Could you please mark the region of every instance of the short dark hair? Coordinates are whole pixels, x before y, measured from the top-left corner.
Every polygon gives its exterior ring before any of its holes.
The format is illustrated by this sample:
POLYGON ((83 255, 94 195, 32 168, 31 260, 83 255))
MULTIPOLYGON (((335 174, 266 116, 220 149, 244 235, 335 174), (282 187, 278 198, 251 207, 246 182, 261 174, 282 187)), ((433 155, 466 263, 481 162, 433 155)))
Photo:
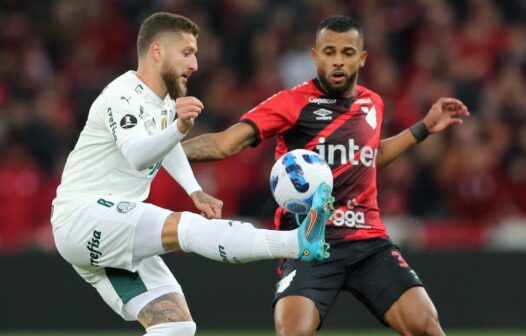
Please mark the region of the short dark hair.
POLYGON ((139 31, 137 41, 137 49, 139 56, 144 54, 158 34, 165 32, 181 32, 190 33, 197 37, 199 30, 197 25, 189 19, 180 15, 164 12, 159 12, 149 16, 142 24, 139 31))
POLYGON ((322 29, 326 28, 332 31, 340 33, 346 32, 350 30, 356 30, 359 34, 362 41, 364 40, 364 33, 362 25, 356 20, 350 17, 341 15, 337 15, 326 18, 322 21, 318 26, 316 34, 318 35, 322 29))

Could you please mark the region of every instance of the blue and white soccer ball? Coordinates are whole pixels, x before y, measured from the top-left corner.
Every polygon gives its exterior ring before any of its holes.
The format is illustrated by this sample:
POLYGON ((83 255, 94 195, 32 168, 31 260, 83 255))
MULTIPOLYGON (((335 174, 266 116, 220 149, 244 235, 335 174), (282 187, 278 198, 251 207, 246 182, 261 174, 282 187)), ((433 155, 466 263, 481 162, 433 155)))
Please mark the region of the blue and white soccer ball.
POLYGON ((332 188, 333 184, 333 178, 331 169, 324 159, 317 153, 309 150, 301 149, 298 149, 288 152, 276 161, 271 170, 270 185, 273 196, 278 204, 289 212, 296 214, 303 214, 308 212, 312 204, 313 196, 319 185, 324 182, 332 188))

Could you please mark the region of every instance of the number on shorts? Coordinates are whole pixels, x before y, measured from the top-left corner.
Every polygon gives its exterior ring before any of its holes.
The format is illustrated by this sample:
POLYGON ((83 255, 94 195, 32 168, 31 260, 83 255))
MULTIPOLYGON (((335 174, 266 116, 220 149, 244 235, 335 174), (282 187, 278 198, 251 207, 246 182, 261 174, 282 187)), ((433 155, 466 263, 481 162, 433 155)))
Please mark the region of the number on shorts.
POLYGON ((409 267, 408 263, 405 260, 399 252, 395 250, 392 250, 390 254, 396 258, 397 258, 398 262, 400 267, 405 268, 409 267))
POLYGON ((113 206, 115 204, 112 202, 101 198, 101 199, 96 200, 98 201, 96 202, 101 205, 109 208, 113 206))

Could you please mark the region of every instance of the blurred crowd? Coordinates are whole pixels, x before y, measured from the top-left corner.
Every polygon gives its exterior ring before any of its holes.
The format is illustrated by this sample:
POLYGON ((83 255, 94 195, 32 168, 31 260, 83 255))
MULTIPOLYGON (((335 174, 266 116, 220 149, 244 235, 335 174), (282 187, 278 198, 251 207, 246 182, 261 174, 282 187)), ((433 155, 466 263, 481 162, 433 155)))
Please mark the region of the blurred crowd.
MULTIPOLYGON (((136 68, 136 34, 141 22, 154 11, 169 11, 187 16, 199 25, 199 71, 189 80, 189 93, 205 103, 204 115, 189 136, 223 129, 236 122, 242 114, 275 92, 314 77, 316 72, 310 57, 317 24, 328 15, 343 14, 357 18, 365 28, 365 47, 369 54, 366 66, 360 74, 359 83, 381 94, 385 102, 384 136, 394 135, 422 118, 435 100, 442 96, 459 97, 470 108, 471 118, 440 135, 433 136, 379 174, 379 202, 385 218, 419 218, 418 226, 428 227, 430 245, 434 238, 477 247, 486 240, 485 231, 510 218, 526 228, 526 35, 526 0, 366 0, 362 1, 272 0, 98 0, 82 1, 60 0, 2 0, 0 4, 0 196, 0 252, 11 252, 34 247, 53 250, 49 221, 50 207, 68 153, 74 146, 93 100, 108 83, 123 72, 136 68)), ((267 143, 229 160, 192 165, 205 191, 225 200, 224 216, 256 219, 265 226, 271 219, 262 210, 269 196, 268 177, 273 161, 273 143, 267 143)), ((152 189, 150 201, 175 210, 193 209, 189 199, 165 172, 161 172, 152 189)))

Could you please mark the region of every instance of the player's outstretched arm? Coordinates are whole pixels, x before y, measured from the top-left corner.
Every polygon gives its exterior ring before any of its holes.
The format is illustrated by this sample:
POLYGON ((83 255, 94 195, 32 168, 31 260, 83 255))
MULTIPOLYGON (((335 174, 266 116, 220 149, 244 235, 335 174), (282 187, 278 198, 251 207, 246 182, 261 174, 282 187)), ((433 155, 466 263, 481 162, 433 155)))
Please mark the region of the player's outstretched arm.
POLYGON ((221 132, 204 134, 183 142, 182 146, 189 161, 208 161, 219 160, 227 158, 237 154, 255 142, 257 138, 254 129, 249 125, 243 122, 240 122, 221 132))
POLYGON ((442 131, 453 124, 463 124, 463 118, 469 116, 469 112, 466 106, 460 100, 453 98, 440 98, 432 106, 422 121, 394 136, 381 141, 376 161, 377 168, 385 167, 414 145, 424 140, 429 134, 438 133, 442 131))

